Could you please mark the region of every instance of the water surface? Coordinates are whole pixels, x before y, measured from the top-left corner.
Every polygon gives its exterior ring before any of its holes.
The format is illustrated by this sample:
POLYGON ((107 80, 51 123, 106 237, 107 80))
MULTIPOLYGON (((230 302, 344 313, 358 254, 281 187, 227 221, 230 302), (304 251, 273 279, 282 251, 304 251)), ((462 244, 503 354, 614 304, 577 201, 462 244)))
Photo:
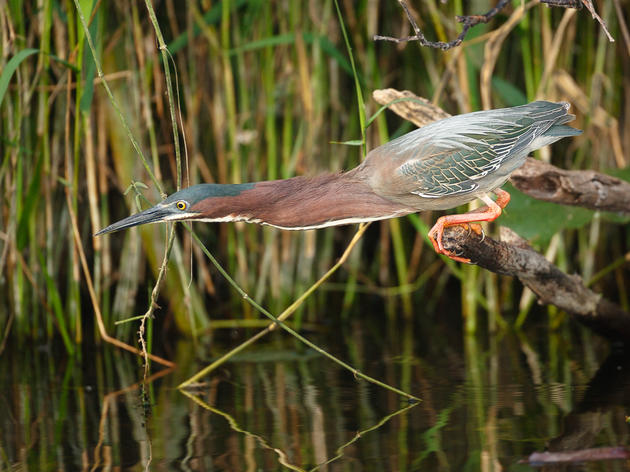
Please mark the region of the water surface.
MULTIPOLYGON (((400 396, 362 380, 281 332, 273 333, 207 377, 199 387, 185 394, 175 386, 253 332, 222 330, 204 344, 194 345, 189 339, 156 339, 158 351, 178 364, 170 371, 153 364, 149 381, 142 385, 142 364, 132 355, 108 346, 84 348, 81 359, 68 357, 62 351, 44 346, 9 346, 0 359, 0 434, 1 470, 209 470, 254 471, 264 470, 393 471, 536 470, 529 465, 518 463, 533 452, 548 449, 560 451, 629 445, 630 355, 581 329, 548 330, 542 316, 523 333, 461 334, 456 316, 435 315, 413 323, 387 319, 381 314, 366 312, 343 325, 306 332, 308 338, 365 373, 423 399, 414 405, 400 396)), ((627 470, 628 461, 616 460, 557 466, 543 470, 627 470)))

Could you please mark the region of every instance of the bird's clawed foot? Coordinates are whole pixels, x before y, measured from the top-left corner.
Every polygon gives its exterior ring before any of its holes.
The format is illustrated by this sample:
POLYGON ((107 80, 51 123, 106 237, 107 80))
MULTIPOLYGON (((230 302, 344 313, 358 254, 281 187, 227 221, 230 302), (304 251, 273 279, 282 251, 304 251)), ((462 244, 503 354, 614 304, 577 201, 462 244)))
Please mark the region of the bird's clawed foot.
POLYGON ((437 253, 445 255, 453 260, 464 263, 472 263, 469 258, 462 257, 444 248, 442 241, 443 234, 445 227, 457 226, 461 226, 468 230, 469 233, 474 232, 482 237, 481 241, 485 240, 485 233, 481 225, 477 223, 468 223, 448 224, 448 222, 441 217, 437 221, 433 228, 429 231, 428 236, 433 245, 434 248, 437 253))
POLYGON ((465 223, 461 225, 465 227, 469 230, 469 236, 471 232, 475 232, 478 235, 482 237, 482 242, 485 238, 485 233, 481 225, 477 223, 465 223))
MULTIPOLYGON (((428 233, 428 236, 433 246, 436 253, 444 255, 455 261, 465 263, 471 263, 470 259, 458 255, 444 248, 442 240, 444 228, 448 226, 458 226, 456 225, 448 224, 444 217, 440 217, 428 233)), ((480 235, 484 232, 479 224, 462 223, 458 225, 468 229, 469 231, 473 231, 480 235)))
POLYGON ((497 201, 494 201, 486 194, 479 197, 487 205, 464 214, 449 215, 440 217, 431 229, 428 234, 436 252, 445 255, 454 260, 459 262, 470 263, 470 259, 459 256, 445 249, 442 242, 443 233, 445 227, 456 226, 462 226, 468 230, 469 234, 473 231, 482 237, 481 241, 485 240, 485 234, 481 226, 474 222, 489 221, 494 221, 501 214, 502 210, 510 202, 510 197, 509 193, 500 189, 496 189, 493 191, 497 196, 497 201))

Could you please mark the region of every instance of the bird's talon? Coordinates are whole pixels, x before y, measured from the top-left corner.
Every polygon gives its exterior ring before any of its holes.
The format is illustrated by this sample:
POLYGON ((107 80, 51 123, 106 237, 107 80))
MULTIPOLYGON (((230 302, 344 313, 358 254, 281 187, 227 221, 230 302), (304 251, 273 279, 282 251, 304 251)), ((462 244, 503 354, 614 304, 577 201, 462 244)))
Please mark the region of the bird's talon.
POLYGON ((472 263, 470 259, 468 258, 462 257, 458 255, 452 254, 451 255, 447 254, 446 254, 449 258, 457 262, 465 263, 470 264, 472 263))
POLYGON ((476 233, 476 234, 481 235, 483 234, 483 227, 479 224, 475 223, 471 223, 470 225, 470 229, 476 233))

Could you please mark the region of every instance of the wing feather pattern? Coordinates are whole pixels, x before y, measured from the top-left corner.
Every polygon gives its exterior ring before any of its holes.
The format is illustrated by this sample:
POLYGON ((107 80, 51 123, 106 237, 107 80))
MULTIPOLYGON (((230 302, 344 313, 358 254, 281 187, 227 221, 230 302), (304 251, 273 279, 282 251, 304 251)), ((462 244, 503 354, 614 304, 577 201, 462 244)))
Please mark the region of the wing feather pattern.
POLYGON ((512 159, 524 159, 531 150, 534 141, 555 125, 559 125, 571 120, 572 116, 567 113, 568 105, 564 103, 534 102, 523 106, 455 116, 426 126, 390 142, 381 150, 401 162, 396 171, 410 187, 411 193, 427 198, 437 198, 445 196, 475 192, 479 187, 479 180, 496 171, 512 159))

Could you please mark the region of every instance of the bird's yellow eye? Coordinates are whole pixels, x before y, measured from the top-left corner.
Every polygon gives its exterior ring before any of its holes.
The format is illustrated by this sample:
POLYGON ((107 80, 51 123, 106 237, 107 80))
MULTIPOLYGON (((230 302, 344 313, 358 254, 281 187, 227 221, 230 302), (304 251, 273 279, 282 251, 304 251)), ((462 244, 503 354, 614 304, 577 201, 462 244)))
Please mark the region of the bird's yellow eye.
POLYGON ((176 205, 177 209, 182 210, 186 210, 187 206, 187 203, 184 201, 179 201, 175 203, 177 204, 176 205))

